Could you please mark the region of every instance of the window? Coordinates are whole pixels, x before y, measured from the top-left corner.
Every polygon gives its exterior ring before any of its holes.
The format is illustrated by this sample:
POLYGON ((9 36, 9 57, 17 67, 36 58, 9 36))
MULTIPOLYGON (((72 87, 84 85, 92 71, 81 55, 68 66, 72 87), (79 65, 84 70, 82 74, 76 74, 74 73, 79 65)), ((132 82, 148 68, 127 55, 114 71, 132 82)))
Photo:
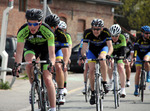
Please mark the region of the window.
POLYGON ((64 21, 67 25, 67 21, 65 17, 60 17, 60 20, 64 21))
POLYGON ((80 40, 83 38, 83 34, 85 29, 85 20, 81 19, 78 20, 77 33, 77 39, 80 40))
POLYGON ((28 0, 19 0, 19 11, 21 11, 26 12, 27 8, 27 4, 28 0))

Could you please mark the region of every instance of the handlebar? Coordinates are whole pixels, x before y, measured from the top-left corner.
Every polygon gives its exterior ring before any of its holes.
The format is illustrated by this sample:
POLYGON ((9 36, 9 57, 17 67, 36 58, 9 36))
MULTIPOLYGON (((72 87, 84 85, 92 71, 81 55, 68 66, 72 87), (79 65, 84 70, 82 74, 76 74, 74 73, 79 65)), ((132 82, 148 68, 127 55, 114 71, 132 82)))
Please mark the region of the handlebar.
POLYGON ((95 58, 97 59, 86 59, 89 61, 97 61, 95 62, 102 61, 106 61, 106 59, 101 58, 103 59, 99 59, 95 58))

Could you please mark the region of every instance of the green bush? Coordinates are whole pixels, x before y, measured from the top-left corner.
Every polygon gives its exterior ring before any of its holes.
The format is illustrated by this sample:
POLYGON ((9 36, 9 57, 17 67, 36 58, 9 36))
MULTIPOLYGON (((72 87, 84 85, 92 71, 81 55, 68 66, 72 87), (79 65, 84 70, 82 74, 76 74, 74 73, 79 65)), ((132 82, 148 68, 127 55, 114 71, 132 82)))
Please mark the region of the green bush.
POLYGON ((8 81, 4 83, 2 79, 0 82, 0 89, 10 89, 10 86, 8 81))

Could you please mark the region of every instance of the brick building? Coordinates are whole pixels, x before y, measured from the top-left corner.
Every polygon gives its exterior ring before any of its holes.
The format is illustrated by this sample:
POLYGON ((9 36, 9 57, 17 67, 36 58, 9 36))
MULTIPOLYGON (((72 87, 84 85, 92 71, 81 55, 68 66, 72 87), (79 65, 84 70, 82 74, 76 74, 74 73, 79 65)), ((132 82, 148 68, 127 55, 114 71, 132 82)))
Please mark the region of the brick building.
MULTIPOLYGON (((92 20, 95 18, 99 18, 104 20, 104 23, 105 27, 110 27, 114 22, 114 16, 113 11, 114 7, 121 4, 119 1, 120 0, 52 0, 52 4, 48 4, 52 12, 53 13, 57 14, 61 19, 62 20, 66 21, 68 27, 67 30, 71 35, 72 36, 73 46, 78 43, 82 37, 82 36, 84 29, 89 28, 90 28, 91 19, 92 20)), ((25 23, 26 21, 25 16, 25 12, 23 12, 27 9, 34 8, 38 8, 43 9, 43 5, 42 1, 44 0, 14 0, 14 7, 10 12, 9 14, 8 25, 7 35, 17 35, 17 32, 21 25, 25 23)), ((6 8, 8 5, 8 1, 10 0, 0 0, 0 30, 1 30, 2 18, 3 12, 6 8)))

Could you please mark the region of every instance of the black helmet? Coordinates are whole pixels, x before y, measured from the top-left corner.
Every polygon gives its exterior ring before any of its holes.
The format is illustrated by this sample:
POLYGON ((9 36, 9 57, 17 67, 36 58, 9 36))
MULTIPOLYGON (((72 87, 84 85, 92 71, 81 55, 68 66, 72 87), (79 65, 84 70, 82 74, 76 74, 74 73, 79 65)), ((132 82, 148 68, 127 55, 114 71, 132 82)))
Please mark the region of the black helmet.
POLYGON ((43 17, 43 13, 41 9, 37 9, 33 8, 34 9, 30 9, 26 11, 26 15, 25 15, 27 20, 36 20, 40 21, 43 17))
POLYGON ((99 27, 103 27, 104 25, 104 21, 100 19, 93 19, 91 23, 91 26, 99 27))
POLYGON ((52 14, 48 15, 45 19, 45 23, 46 23, 51 27, 55 27, 59 24, 60 20, 60 18, 55 14, 52 14))

